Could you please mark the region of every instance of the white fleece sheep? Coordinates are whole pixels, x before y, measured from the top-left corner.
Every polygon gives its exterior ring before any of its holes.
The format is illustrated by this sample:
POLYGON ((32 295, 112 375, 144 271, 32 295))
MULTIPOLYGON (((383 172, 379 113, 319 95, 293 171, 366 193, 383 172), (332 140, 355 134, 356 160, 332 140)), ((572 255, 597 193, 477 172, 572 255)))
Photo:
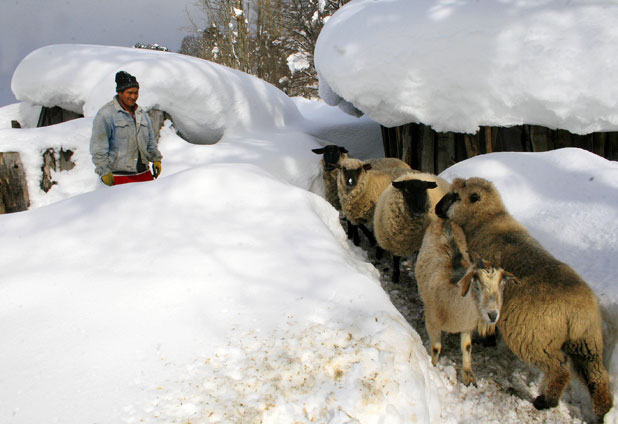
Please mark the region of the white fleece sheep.
MULTIPOLYGON (((314 153, 323 155, 321 160, 323 180, 325 189, 325 199, 338 210, 341 211, 341 205, 338 192, 337 183, 337 177, 341 162, 349 157, 348 151, 345 147, 334 145, 328 145, 321 148, 311 149, 314 153)), ((364 161, 364 163, 369 163, 373 169, 382 169, 399 168, 411 170, 410 166, 402 160, 395 158, 377 158, 364 161)), ((358 225, 353 224, 346 218, 347 233, 348 238, 352 239, 355 245, 360 245, 360 241, 358 231, 358 227, 363 231, 370 241, 371 246, 375 244, 375 239, 369 229, 362 224, 358 225)))
POLYGON ((371 164, 365 163, 358 159, 348 158, 341 161, 340 170, 337 181, 338 189, 338 193, 344 216, 356 225, 360 224, 373 225, 373 215, 376 204, 381 193, 392 181, 400 176, 409 172, 409 169, 399 168, 390 168, 378 170, 373 170, 371 164))
POLYGON ((438 202, 450 189, 450 184, 445 180, 433 174, 416 172, 410 172, 398 178, 381 193, 375 209, 373 225, 375 237, 380 247, 390 252, 393 256, 393 269, 392 282, 399 283, 399 268, 400 258, 410 256, 420 249, 424 233, 430 223, 438 219, 435 213, 435 206, 438 202))

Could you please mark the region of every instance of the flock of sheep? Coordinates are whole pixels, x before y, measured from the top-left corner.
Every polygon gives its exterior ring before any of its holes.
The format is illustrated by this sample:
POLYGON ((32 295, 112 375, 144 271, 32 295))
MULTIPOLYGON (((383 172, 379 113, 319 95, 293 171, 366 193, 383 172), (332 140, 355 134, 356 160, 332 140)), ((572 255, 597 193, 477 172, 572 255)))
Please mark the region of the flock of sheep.
POLYGON ((340 211, 348 225, 348 235, 357 245, 359 228, 377 245, 376 257, 380 259, 383 249, 391 253, 393 260, 392 282, 399 282, 399 261, 416 253, 415 276, 424 306, 426 328, 430 338, 432 364, 436 364, 442 349, 441 338, 443 332, 460 333, 463 360, 460 380, 467 385, 476 380, 471 367, 471 333, 490 334, 497 330, 511 351, 521 359, 541 369, 544 374, 539 396, 533 401, 537 410, 556 406, 569 381, 571 367, 588 387, 596 420, 601 423, 613 404, 608 374, 603 364, 602 321, 597 298, 585 281, 570 267, 554 258, 508 213, 496 188, 491 182, 481 178, 457 179, 450 183, 435 175, 414 170, 403 161, 392 158, 365 160, 350 158, 346 149, 335 145, 329 145, 312 151, 323 156, 321 160, 326 199, 340 211))

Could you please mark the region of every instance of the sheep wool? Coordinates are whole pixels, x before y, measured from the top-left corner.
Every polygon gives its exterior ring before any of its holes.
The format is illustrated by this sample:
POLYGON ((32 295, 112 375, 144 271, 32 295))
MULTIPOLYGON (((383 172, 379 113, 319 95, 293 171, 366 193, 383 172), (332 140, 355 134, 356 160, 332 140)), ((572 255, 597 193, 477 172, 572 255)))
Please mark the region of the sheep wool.
POLYGON ((403 192, 391 184, 382 192, 376 206, 374 217, 374 230, 377 242, 384 249, 399 257, 408 257, 420 249, 424 233, 429 224, 437 219, 435 212, 435 206, 442 197, 448 192, 450 185, 446 180, 429 173, 409 172, 395 180, 395 182, 417 180, 422 181, 435 182, 438 187, 425 189, 417 196, 426 196, 425 212, 420 214, 409 210, 403 192))
POLYGON ((451 191, 437 204, 436 214, 458 224, 464 231, 469 249, 515 275, 521 282, 504 288, 503 308, 498 327, 501 335, 508 346, 518 357, 540 368, 544 373, 544 382, 540 395, 533 401, 536 409, 544 409, 556 406, 570 378, 569 362, 567 356, 571 359, 575 370, 585 382, 591 395, 593 411, 599 423, 612 406, 613 401, 609 386, 609 376, 603 364, 603 346, 602 321, 597 297, 584 280, 568 265, 557 260, 536 241, 521 224, 508 213, 496 188, 491 182, 481 178, 454 179, 451 191))
POLYGON ((342 161, 340 170, 337 181, 338 187, 338 193, 343 213, 346 218, 355 225, 362 224, 373 225, 373 216, 376 204, 380 195, 387 186, 395 179, 409 171, 409 169, 397 168, 378 170, 371 169, 371 165, 363 163, 360 159, 348 158, 342 161))

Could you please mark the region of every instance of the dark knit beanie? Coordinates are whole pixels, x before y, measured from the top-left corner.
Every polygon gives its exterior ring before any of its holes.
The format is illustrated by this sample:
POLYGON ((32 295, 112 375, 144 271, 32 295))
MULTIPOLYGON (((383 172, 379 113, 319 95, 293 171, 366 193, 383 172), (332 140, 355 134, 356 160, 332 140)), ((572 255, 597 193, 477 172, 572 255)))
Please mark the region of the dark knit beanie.
POLYGON ((129 88, 134 87, 139 88, 139 85, 135 77, 124 71, 117 72, 115 77, 115 81, 117 85, 116 88, 116 92, 121 92, 129 88))

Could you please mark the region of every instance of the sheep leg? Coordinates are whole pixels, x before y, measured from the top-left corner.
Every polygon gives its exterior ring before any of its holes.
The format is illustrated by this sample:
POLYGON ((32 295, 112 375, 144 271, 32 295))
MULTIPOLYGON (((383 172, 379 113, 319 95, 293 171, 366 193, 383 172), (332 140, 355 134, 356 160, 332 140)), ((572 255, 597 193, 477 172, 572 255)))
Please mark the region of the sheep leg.
POLYGON ((477 383, 476 382, 475 376, 472 370, 471 362, 471 358, 472 338, 470 332, 460 332, 460 343, 462 355, 462 364, 461 381, 466 385, 477 383))
POLYGON ((441 340, 442 332, 438 326, 434 325, 431 321, 426 319, 426 329, 428 333, 430 340, 431 349, 432 365, 435 366, 438 362, 440 354, 442 349, 442 345, 441 340))
POLYGON ((346 219, 345 221, 347 224, 347 233, 348 239, 352 240, 355 246, 359 246, 360 244, 360 240, 358 231, 358 227, 350 222, 350 221, 346 219))
POLYGON ((602 344, 599 340, 598 344, 594 339, 565 343, 564 349, 572 360, 576 372, 584 382, 588 388, 592 401, 593 411, 598 421, 602 424, 604 415, 611 409, 613 401, 609 386, 609 379, 608 374, 602 362, 602 344))
POLYGON ((544 351, 546 360, 542 363, 537 362, 535 365, 539 366, 545 373, 544 379, 546 383, 542 393, 534 400, 533 404, 535 408, 541 410, 557 406, 560 398, 569 381, 570 373, 568 368, 566 355, 561 351, 553 351, 555 352, 544 351))
POLYGON ((379 245, 377 245, 375 255, 378 260, 382 259, 384 251, 379 245))
POLYGON ((395 255, 392 255, 393 261, 393 267, 392 280, 391 280, 394 284, 398 284, 400 280, 400 257, 395 255))
POLYGON ((371 230, 370 230, 363 224, 358 223, 358 226, 365 235, 369 241, 370 245, 370 246, 374 246, 376 244, 376 240, 371 230))

